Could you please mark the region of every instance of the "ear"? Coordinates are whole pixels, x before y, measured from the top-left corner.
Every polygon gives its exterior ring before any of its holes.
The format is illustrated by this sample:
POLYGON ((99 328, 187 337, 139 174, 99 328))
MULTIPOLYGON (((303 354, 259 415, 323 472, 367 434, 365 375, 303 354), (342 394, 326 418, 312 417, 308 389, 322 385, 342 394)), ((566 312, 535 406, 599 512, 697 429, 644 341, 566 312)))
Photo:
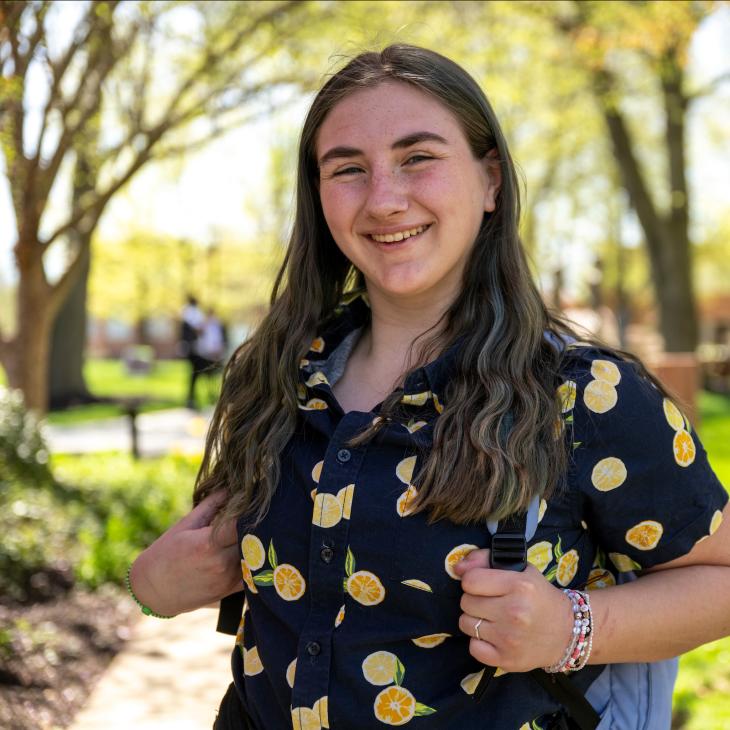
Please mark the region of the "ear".
POLYGON ((492 148, 483 159, 483 163, 485 167, 486 181, 484 199, 484 208, 485 212, 493 212, 496 207, 496 199, 501 186, 502 179, 501 172, 501 168, 497 148, 492 148))

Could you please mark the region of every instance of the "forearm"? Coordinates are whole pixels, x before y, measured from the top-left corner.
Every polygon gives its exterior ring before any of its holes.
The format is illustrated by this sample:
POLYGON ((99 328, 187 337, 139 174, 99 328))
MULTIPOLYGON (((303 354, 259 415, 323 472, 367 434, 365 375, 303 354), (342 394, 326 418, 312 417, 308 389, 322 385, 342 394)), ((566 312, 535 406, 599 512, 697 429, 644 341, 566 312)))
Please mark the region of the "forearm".
POLYGON ((708 642, 730 634, 730 567, 694 565, 649 573, 634 582, 591 592, 590 597, 593 612, 595 629, 590 663, 594 664, 660 660, 675 656, 708 642))

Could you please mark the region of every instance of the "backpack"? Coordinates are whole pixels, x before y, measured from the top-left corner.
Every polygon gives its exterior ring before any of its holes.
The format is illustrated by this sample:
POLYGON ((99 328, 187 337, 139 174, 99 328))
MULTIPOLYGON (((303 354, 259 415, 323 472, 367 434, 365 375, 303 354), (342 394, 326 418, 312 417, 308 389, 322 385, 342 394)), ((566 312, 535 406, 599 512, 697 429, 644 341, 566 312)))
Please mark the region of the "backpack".
MULTIPOLYGON (((672 696, 678 668, 678 658, 654 662, 609 664, 604 666, 586 689, 582 689, 568 676, 561 674, 549 674, 540 669, 531 670, 530 674, 567 712, 567 727, 583 730, 666 730, 671 727, 672 696)), ((500 525, 493 521, 488 522, 487 526, 492 538, 490 554, 490 567, 499 569, 525 570, 527 562, 527 544, 534 534, 538 523, 539 501, 537 495, 532 501, 526 514, 513 516, 500 525)), ((473 696, 477 702, 482 698, 496 670, 488 666, 473 696)), ((637 580, 633 573, 619 573, 618 584, 637 580)), ((585 672, 594 667, 587 667, 578 674, 585 672)))

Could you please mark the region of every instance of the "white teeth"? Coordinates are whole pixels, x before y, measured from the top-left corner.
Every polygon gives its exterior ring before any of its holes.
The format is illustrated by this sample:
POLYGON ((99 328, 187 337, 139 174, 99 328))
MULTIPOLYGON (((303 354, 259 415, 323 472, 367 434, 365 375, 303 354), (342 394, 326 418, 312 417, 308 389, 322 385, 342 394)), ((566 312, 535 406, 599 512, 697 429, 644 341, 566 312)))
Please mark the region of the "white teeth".
POLYGON ((398 232, 393 234, 388 234, 380 235, 372 234, 371 236, 375 241, 383 243, 388 243, 401 241, 416 235, 424 231, 430 226, 424 225, 416 228, 398 232))

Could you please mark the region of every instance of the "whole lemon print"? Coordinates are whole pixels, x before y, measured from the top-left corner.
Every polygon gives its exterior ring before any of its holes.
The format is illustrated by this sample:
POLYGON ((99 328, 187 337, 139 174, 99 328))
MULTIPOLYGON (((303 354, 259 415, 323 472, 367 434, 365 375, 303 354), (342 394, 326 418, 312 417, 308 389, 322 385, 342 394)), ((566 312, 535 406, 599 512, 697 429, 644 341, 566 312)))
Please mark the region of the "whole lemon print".
POLYGON ((243 537, 241 546, 243 556, 251 571, 259 570, 265 562, 266 554, 264 547, 260 539, 256 536, 252 534, 247 534, 243 537))
POLYGON ((346 584, 347 591, 352 598, 363 605, 368 606, 376 605, 382 602, 385 597, 385 590, 379 578, 371 572, 362 570, 355 572, 347 579, 346 584))
POLYGON ((366 680, 370 683, 377 686, 383 686, 391 684, 395 681, 398 660, 396 656, 390 652, 384 651, 378 651, 371 654, 363 661, 362 666, 363 674, 366 680))
POLYGON ((657 521, 645 520, 630 528, 626 533, 625 539, 628 544, 640 550, 650 550, 655 548, 659 541, 663 533, 663 525, 657 521))
POLYGON ((605 413, 613 408, 616 404, 618 397, 615 387, 601 380, 593 380, 584 388, 584 401, 589 410, 599 414, 605 413))
POLYGON ((615 363, 605 360, 594 360, 591 367, 591 373, 595 379, 600 380, 614 386, 620 382, 621 378, 620 372, 615 363))
POLYGON ((622 485, 627 477, 627 471, 624 463, 621 459, 614 457, 607 457, 597 462, 592 471, 591 477, 591 481, 594 487, 601 491, 609 491, 622 485))
POLYGON ((304 594, 306 586, 304 578, 300 572, 294 566, 287 564, 280 564, 273 570, 273 584, 278 595, 283 599, 289 601, 293 601, 301 598, 304 594))
POLYGON ((669 398, 663 398, 663 409, 665 417, 671 428, 676 431, 680 430, 684 428, 684 419, 681 413, 675 404, 669 398))
POLYGON ((683 467, 691 465, 694 461, 696 453, 696 448, 692 436, 685 429, 681 429, 675 432, 673 440, 673 451, 676 463, 683 467))
POLYGON ((416 700, 409 690, 398 686, 390 686, 378 693, 374 703, 374 712, 377 719, 386 724, 397 726, 404 725, 414 717, 416 712, 416 700))

